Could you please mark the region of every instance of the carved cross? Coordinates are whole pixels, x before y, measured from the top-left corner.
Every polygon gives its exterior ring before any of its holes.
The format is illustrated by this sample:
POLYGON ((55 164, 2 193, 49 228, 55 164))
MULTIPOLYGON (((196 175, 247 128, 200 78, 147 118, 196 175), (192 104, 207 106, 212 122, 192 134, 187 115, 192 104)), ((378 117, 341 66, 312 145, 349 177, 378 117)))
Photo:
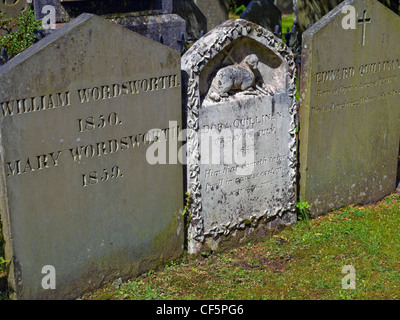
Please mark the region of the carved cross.
POLYGON ((237 63, 233 58, 231 55, 234 49, 235 48, 231 48, 231 50, 227 51, 225 50, 227 49, 222 50, 222 51, 225 55, 225 57, 222 62, 222 64, 225 64, 227 61, 228 59, 232 64, 236 64, 237 63))
POLYGON ((367 12, 365 9, 363 12, 363 17, 362 19, 358 19, 358 24, 362 24, 362 45, 364 48, 366 41, 366 24, 372 23, 371 22, 371 18, 367 18, 367 12))

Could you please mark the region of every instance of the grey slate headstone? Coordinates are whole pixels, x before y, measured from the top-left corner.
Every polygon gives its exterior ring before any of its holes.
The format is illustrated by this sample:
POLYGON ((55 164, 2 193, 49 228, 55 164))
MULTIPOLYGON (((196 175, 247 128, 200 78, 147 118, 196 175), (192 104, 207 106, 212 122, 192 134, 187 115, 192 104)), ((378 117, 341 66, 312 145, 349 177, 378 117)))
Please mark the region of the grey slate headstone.
POLYGON ((273 0, 252 0, 245 10, 241 15, 240 18, 250 21, 259 25, 272 32, 276 32, 275 31, 276 26, 279 26, 279 34, 282 29, 282 15, 280 11, 274 4, 273 0))
POLYGON ((310 28, 303 35, 300 116, 300 198, 311 205, 310 212, 314 216, 326 213, 336 208, 357 203, 362 204, 378 201, 395 190, 400 138, 400 110, 399 106, 400 88, 400 60, 398 56, 400 45, 395 30, 400 30, 400 17, 376 0, 351 0, 342 3, 310 28), (355 8, 355 29, 343 29, 342 22, 348 14, 342 14, 342 8, 348 4, 355 8), (340 34, 340 44, 332 39, 337 39, 340 34))
POLYGON ((50 5, 55 8, 56 16, 56 22, 61 24, 67 22, 83 13, 91 13, 99 15, 123 26, 148 38, 166 45, 178 51, 182 51, 182 46, 184 46, 187 38, 185 21, 177 15, 172 14, 172 0, 153 0, 147 1, 143 0, 137 1, 117 1, 109 0, 97 1, 93 0, 71 1, 47 0, 35 0, 35 15, 36 19, 42 19, 47 15, 47 11, 43 10, 45 5, 50 5))
MULTIPOLYGON (((312 25, 321 19, 325 15, 332 10, 338 5, 344 1, 342 0, 294 0, 294 22, 298 25, 300 33, 299 34, 300 36, 306 30, 309 25, 312 25)), ((399 0, 377 0, 384 4, 396 13, 398 13, 399 5, 399 0)))
POLYGON ((194 2, 205 16, 207 20, 207 31, 211 30, 217 26, 221 23, 226 21, 229 17, 229 0, 195 0, 194 2))
POLYGON ((181 210, 183 205, 182 165, 150 165, 147 155, 151 148, 169 142, 175 142, 181 120, 180 56, 178 52, 97 16, 83 14, 37 43, 0 68, 0 138, 1 215, 6 246, 6 259, 10 259, 9 289, 17 299, 72 299, 117 278, 125 279, 150 270, 180 256, 183 251, 184 234, 181 210), (48 289, 42 285, 44 265, 55 267, 55 289, 48 289))
POLYGON ((296 220, 295 208, 296 198, 295 186, 296 172, 296 127, 295 86, 294 82, 295 66, 292 52, 283 42, 268 31, 253 23, 241 19, 227 21, 211 31, 193 45, 182 58, 184 86, 183 106, 186 116, 187 136, 187 191, 190 196, 189 252, 196 253, 238 246, 253 237, 257 238, 280 226, 293 224, 296 220), (258 67, 251 72, 247 67, 255 62, 258 58, 258 67), (234 83, 241 83, 241 89, 235 88, 234 83))

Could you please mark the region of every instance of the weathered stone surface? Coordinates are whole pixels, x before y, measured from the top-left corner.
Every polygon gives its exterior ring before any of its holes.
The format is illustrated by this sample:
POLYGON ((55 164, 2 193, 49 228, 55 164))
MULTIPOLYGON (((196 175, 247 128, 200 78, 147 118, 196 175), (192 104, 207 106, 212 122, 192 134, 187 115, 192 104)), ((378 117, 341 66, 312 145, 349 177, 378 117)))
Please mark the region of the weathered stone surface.
POLYGON ((9 278, 10 288, 18 299, 60 299, 75 298, 84 292, 119 277, 123 279, 154 268, 180 255, 183 249, 184 233, 181 212, 183 204, 182 165, 150 165, 146 158, 149 148, 166 142, 162 132, 169 132, 168 139, 171 143, 176 142, 176 128, 181 121, 180 54, 176 51, 150 40, 116 24, 89 14, 84 14, 31 47, 0 68, 0 73, 1 183, 1 212, 6 245, 6 258, 12 260, 9 278), (54 266, 56 273, 56 289, 44 290, 42 286, 42 266, 54 266))
POLYGON ((90 13, 103 16, 109 16, 114 17, 123 14, 127 15, 131 14, 138 15, 155 15, 168 14, 172 13, 172 0, 156 0, 124 1, 104 0, 100 1, 90 0, 70 1, 50 0, 34 0, 35 15, 37 19, 41 19, 48 13, 42 12, 44 6, 49 5, 53 6, 56 10, 57 22, 67 22, 83 13, 90 13))
POLYGON ((228 20, 229 16, 229 0, 194 0, 195 4, 196 4, 207 19, 207 31, 208 31, 214 28, 224 21, 228 20))
POLYGON ((186 32, 186 24, 184 19, 175 14, 164 14, 160 15, 147 15, 135 17, 119 17, 111 18, 110 20, 116 23, 140 34, 148 38, 161 43, 169 47, 182 52, 184 49, 187 37, 186 32))
POLYGON ((400 18, 377 1, 365 0, 353 0, 342 3, 303 34, 302 69, 301 78, 300 137, 300 198, 311 205, 311 213, 315 216, 346 205, 376 201, 395 190, 397 163, 400 135, 400 110, 398 106, 400 91, 400 60, 398 54, 400 50, 400 43, 393 32, 400 29, 400 18), (351 5, 355 7, 357 16, 356 29, 343 30, 342 21, 345 16, 341 11, 344 5, 351 5), (340 33, 340 43, 336 40, 340 33))
POLYGON ((244 241, 257 232, 265 233, 267 229, 294 223, 296 219, 295 210, 296 195, 295 191, 296 161, 295 121, 294 78, 295 67, 292 54, 285 44, 268 31, 255 24, 240 19, 225 22, 196 42, 182 58, 182 65, 186 95, 183 100, 186 113, 188 134, 187 143, 187 190, 191 196, 189 239, 189 252, 196 253, 206 250, 215 250, 228 247, 244 241), (259 230, 261 224, 265 229, 259 230))
POLYGON ((280 11, 274 4, 273 0, 255 0, 250 2, 245 11, 241 14, 241 18, 252 22, 257 24, 274 33, 277 25, 279 28, 280 33, 282 29, 282 15, 280 11))

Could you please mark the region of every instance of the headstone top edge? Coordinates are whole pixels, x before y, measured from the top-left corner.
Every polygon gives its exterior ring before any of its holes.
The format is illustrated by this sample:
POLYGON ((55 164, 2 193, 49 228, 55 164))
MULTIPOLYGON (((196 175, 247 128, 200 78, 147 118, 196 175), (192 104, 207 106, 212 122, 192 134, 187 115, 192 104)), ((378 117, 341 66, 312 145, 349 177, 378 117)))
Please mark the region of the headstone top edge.
POLYGON ((0 67, 0 75, 1 75, 11 69, 15 66, 44 48, 73 29, 85 23, 94 18, 98 17, 92 14, 88 13, 84 13, 79 16, 73 19, 62 27, 55 30, 50 34, 36 43, 35 43, 25 50, 14 57, 7 63, 0 67))
MULTIPOLYGON (((345 6, 349 5, 353 5, 360 0, 345 0, 333 9, 319 20, 313 25, 302 33, 304 41, 305 40, 309 37, 314 35, 318 32, 333 19, 337 16, 337 15, 342 14, 342 10, 345 6)), ((382 3, 378 1, 372 1, 373 5, 375 5, 379 7, 383 10, 387 10, 389 15, 389 12, 395 16, 399 16, 389 8, 387 7, 382 3)))
POLYGON ((342 14, 342 10, 345 6, 354 4, 354 3, 359 0, 346 0, 341 3, 325 15, 319 20, 318 21, 303 32, 303 37, 305 37, 313 35, 319 31, 334 18, 338 15, 342 14))
POLYGON ((12 58, 9 62, 0 67, 0 76, 5 73, 12 69, 16 65, 17 65, 30 57, 65 35, 74 29, 92 20, 101 22, 113 27, 114 28, 119 28, 125 32, 139 37, 144 41, 150 42, 155 46, 161 46, 164 50, 172 52, 175 54, 180 54, 178 50, 172 48, 155 41, 129 29, 109 20, 97 15, 89 13, 84 13, 73 19, 62 27, 57 29, 44 38, 39 41, 28 48, 16 56, 12 58))

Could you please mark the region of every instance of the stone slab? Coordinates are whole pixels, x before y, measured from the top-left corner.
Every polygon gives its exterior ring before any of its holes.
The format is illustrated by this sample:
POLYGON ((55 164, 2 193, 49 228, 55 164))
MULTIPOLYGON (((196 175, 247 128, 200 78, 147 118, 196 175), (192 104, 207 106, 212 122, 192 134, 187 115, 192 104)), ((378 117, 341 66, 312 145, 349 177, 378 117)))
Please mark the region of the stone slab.
POLYGON ((247 240, 258 231, 262 234, 279 226, 293 224, 296 220, 295 207, 296 199, 295 184, 296 172, 295 105, 294 66, 293 55, 283 42, 268 31, 255 24, 241 19, 227 21, 211 31, 193 45, 182 58, 182 65, 186 95, 182 101, 186 114, 188 134, 187 145, 187 190, 191 197, 189 237, 189 252, 196 253, 235 246, 247 240), (246 61, 255 55, 259 62, 254 72, 254 84, 240 90, 229 90, 226 95, 216 95, 219 83, 223 86, 247 76, 246 61))
POLYGON ((178 15, 185 20, 186 24, 186 29, 187 39, 188 43, 192 44, 204 35, 207 31, 207 19, 206 17, 199 8, 194 2, 193 0, 173 0, 173 13, 178 15))
POLYGON ((183 206, 182 165, 151 165, 148 160, 148 150, 157 144, 175 141, 181 122, 180 56, 178 52, 111 22, 90 14, 84 14, 57 30, 22 53, 0 68, 0 89, 1 167, 1 211, 6 247, 6 259, 11 259, 9 279, 10 289, 17 299, 73 299, 85 292, 120 277, 124 279, 155 268, 179 256, 183 252, 184 234, 181 210, 183 206), (43 287, 42 282, 46 275, 41 272, 44 266, 55 267, 55 289, 43 287))
POLYGON ((342 3, 303 34, 302 66, 301 77, 300 135, 300 198, 311 205, 311 212, 314 217, 340 207, 356 203, 363 204, 376 201, 393 192, 396 186, 397 160, 400 136, 400 110, 398 106, 400 91, 400 43, 394 30, 400 30, 400 17, 378 2, 367 0, 351 0, 342 3), (341 23, 345 16, 341 11, 345 5, 353 5, 356 13, 356 28, 344 30, 341 23), (336 40, 340 33, 340 43, 336 40))
MULTIPOLYGON (((46 0, 35 0, 35 19, 42 19, 47 13, 42 11, 45 5, 50 5, 55 8, 57 27, 85 12, 99 15, 153 40, 161 43, 171 48, 182 52, 186 43, 186 23, 182 18, 172 13, 172 0, 132 1, 119 3, 109 0, 99 3, 92 0, 72 1, 46 0)), ((52 33, 51 29, 45 33, 52 33)))

